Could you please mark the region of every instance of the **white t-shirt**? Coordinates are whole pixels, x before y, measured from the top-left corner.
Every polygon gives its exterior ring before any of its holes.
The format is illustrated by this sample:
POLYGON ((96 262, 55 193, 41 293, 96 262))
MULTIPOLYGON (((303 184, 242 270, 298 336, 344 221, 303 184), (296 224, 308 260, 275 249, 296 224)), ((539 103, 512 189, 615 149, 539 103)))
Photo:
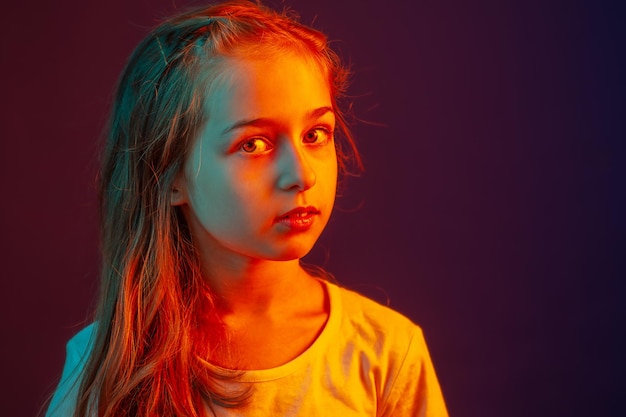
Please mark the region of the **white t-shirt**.
MULTIPOLYGON (((444 417, 448 415, 442 395, 421 329, 404 316, 356 293, 327 282, 327 288, 330 301, 330 314, 324 329, 312 345, 300 355, 287 363, 272 369, 246 371, 238 380, 251 384, 253 390, 250 402, 241 408, 227 409, 214 406, 217 416, 275 417, 279 416, 302 417, 322 416, 329 417, 371 416, 416 417, 444 417)), ((90 340, 95 328, 93 324, 78 332, 67 344, 67 356, 61 380, 45 417, 70 417, 73 413, 80 374, 90 350, 90 340)))

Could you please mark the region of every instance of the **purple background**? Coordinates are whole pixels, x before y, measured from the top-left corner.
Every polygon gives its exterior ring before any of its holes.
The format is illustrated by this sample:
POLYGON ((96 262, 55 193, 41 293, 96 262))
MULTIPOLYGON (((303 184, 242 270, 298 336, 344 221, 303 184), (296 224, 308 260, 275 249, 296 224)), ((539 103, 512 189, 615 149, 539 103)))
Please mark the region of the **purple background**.
MULTIPOLYGON (((355 73, 352 93, 356 115, 363 121, 353 126, 368 169, 360 179, 350 181, 329 228, 311 258, 323 261, 341 282, 385 302, 423 326, 452 416, 547 416, 620 415, 621 381, 626 371, 624 333, 625 148, 624 13, 618 1, 454 0, 379 1, 359 0, 289 1, 305 21, 326 32, 352 64, 355 73)), ((52 1, 14 1, 2 11, 1 55, 2 87, 0 178, 3 195, 0 211, 2 362, 1 416, 33 416, 55 385, 64 360, 64 344, 84 323, 97 289, 98 260, 94 182, 99 133, 106 118, 113 87, 129 53, 157 19, 190 2, 166 0, 52 1)))

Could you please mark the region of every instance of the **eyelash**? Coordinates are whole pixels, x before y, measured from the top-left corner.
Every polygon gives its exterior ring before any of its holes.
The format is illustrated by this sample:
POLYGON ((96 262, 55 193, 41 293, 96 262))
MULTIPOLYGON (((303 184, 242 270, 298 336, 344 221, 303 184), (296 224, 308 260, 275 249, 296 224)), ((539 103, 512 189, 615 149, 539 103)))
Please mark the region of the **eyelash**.
MULTIPOLYGON (((316 145, 322 145, 332 140, 333 136, 333 133, 331 129, 326 127, 320 126, 318 126, 306 132, 303 139, 305 139, 308 134, 312 132, 317 132, 321 131, 326 137, 320 142, 311 142, 312 143, 316 145)), ((309 142, 305 142, 305 143, 309 143, 309 142)))
POLYGON ((264 142, 267 147, 267 148, 264 152, 271 150, 273 147, 269 142, 269 141, 264 138, 260 137, 255 137, 248 139, 243 142, 238 146, 237 150, 242 152, 244 153, 251 154, 256 153, 253 151, 256 151, 256 145, 253 150, 249 151, 245 151, 244 148, 245 145, 257 142, 264 142))
MULTIPOLYGON (((312 146, 321 146, 333 140, 333 131, 329 127, 319 126, 309 130, 304 134, 303 139, 303 143, 312 146), (306 139, 307 135, 313 132, 319 132, 321 131, 325 137, 322 141, 308 142, 306 139)), ((267 148, 259 153, 264 153, 269 151, 273 149, 274 147, 270 140, 260 136, 258 137, 254 137, 247 139, 239 144, 237 147, 237 151, 240 151, 246 154, 256 154, 257 147, 249 151, 244 150, 244 146, 254 143, 259 142, 264 142, 266 147, 267 148)), ((319 138, 319 133, 316 137, 316 139, 319 138)))

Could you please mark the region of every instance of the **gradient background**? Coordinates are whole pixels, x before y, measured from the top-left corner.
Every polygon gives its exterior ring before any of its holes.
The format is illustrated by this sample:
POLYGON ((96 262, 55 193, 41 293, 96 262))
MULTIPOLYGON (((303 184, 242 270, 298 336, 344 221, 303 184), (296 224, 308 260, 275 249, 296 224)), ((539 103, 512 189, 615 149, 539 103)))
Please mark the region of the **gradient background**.
MULTIPOLYGON (((360 0, 289 0, 305 22, 325 31, 352 65, 355 75, 351 91, 356 115, 364 121, 353 125, 368 169, 360 179, 351 180, 325 235, 311 258, 324 264, 341 282, 391 305, 423 327, 452 416, 624 416, 621 382, 626 372, 624 329, 625 261, 625 49, 622 39, 626 19, 619 1, 453 0, 380 1, 360 0)), ((94 181, 99 133, 106 117, 114 85, 129 53, 157 19, 191 2, 167 0, 49 1, 13 1, 0 13, 2 90, 0 178, 3 195, 0 214, 1 318, 2 323, 0 416, 33 416, 55 385, 64 360, 64 343, 85 323, 99 280, 94 181)))

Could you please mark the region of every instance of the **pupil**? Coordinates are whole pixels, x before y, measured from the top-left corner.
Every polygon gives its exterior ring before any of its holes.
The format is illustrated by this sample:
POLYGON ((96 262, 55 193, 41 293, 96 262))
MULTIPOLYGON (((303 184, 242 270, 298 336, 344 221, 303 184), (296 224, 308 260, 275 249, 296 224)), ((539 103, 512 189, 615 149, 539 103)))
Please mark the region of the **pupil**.
POLYGON ((247 151, 254 151, 256 148, 256 146, 254 142, 252 141, 248 142, 247 141, 244 145, 244 150, 247 151))

